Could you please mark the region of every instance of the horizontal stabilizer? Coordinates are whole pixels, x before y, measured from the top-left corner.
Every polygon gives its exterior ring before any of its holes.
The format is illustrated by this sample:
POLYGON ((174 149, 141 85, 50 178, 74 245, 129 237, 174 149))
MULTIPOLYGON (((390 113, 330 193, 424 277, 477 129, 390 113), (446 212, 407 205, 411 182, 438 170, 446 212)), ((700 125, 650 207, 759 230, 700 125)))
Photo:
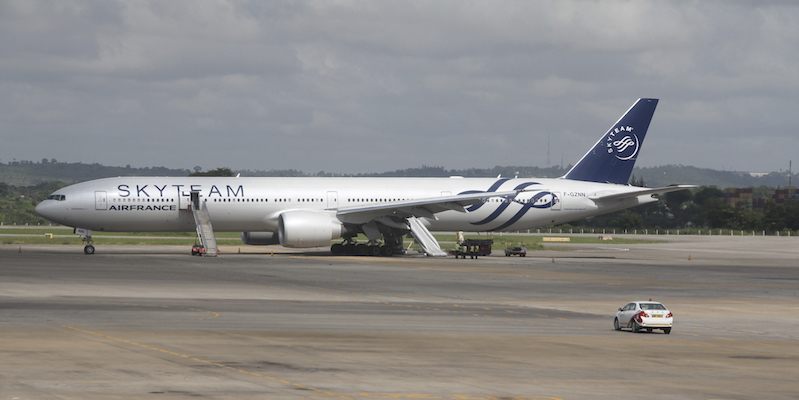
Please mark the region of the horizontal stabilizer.
POLYGON ((596 201, 605 201, 636 197, 644 195, 651 195, 662 194, 698 187, 694 185, 670 185, 670 186, 652 189, 640 188, 643 190, 636 190, 625 192, 599 192, 588 196, 589 199, 596 201))

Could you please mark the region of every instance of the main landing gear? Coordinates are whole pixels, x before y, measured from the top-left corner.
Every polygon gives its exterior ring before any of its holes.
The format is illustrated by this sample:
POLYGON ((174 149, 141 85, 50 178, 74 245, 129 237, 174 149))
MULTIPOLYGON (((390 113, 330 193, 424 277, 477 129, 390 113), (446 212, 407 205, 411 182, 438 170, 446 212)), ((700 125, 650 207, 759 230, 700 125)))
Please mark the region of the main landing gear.
POLYGON ((403 244, 403 236, 407 231, 395 229, 379 224, 374 223, 371 227, 369 224, 364 225, 362 232, 366 234, 368 241, 359 243, 355 240, 355 236, 358 232, 354 231, 344 237, 342 242, 334 244, 330 247, 333 255, 381 256, 387 257, 406 253, 403 244))
POLYGON ((349 255, 372 256, 382 256, 389 257, 398 253, 394 247, 384 244, 381 245, 376 243, 372 244, 362 243, 357 243, 354 241, 346 241, 342 243, 333 244, 331 247, 331 251, 333 255, 349 255))

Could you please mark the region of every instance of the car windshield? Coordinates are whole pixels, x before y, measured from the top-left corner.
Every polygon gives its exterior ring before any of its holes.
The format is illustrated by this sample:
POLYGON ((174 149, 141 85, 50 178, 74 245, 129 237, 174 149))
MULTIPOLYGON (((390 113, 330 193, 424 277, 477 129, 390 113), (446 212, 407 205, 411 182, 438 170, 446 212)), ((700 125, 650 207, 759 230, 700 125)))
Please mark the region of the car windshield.
POLYGON ((641 303, 640 305, 642 310, 666 310, 666 309, 662 304, 658 303, 641 303))

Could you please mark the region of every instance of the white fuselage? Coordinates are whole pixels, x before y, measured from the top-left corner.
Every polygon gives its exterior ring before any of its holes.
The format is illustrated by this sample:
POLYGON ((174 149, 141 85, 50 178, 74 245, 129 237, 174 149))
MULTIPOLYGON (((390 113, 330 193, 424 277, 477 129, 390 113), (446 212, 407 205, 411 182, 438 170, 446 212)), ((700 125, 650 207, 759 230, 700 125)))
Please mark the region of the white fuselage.
MULTIPOLYGON (((467 208, 468 212, 450 210, 437 213, 434 218, 423 218, 424 224, 432 231, 515 231, 562 223, 627 208, 657 200, 648 195, 635 196, 601 202, 591 199, 608 194, 634 192, 641 189, 624 185, 587 182, 564 179, 448 178, 278 178, 230 177, 120 177, 96 180, 73 185, 54 192, 55 198, 41 203, 36 212, 57 223, 99 231, 157 231, 190 232, 195 230, 195 223, 189 208, 191 192, 198 192, 200 201, 205 202, 215 230, 244 232, 277 231, 279 214, 287 211, 302 210, 328 213, 335 219, 338 211, 368 206, 418 199, 428 199, 462 194, 525 190, 511 199, 496 197, 467 208)), ((342 223, 359 223, 342 217, 338 217, 342 223)))

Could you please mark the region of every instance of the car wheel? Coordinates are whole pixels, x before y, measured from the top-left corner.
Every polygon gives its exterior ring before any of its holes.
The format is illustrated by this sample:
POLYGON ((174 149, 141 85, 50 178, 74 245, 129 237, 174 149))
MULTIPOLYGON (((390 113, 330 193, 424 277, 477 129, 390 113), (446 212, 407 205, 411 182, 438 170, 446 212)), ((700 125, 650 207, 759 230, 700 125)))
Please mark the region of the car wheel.
POLYGON ((663 330, 665 334, 670 334, 671 330, 671 328, 664 328, 663 330))
POLYGON ((620 331, 621 329, 619 322, 617 318, 615 318, 614 321, 614 328, 616 331, 620 331))
POLYGON ((634 320, 631 321, 632 332, 634 333, 638 333, 640 329, 640 328, 636 321, 634 320))

